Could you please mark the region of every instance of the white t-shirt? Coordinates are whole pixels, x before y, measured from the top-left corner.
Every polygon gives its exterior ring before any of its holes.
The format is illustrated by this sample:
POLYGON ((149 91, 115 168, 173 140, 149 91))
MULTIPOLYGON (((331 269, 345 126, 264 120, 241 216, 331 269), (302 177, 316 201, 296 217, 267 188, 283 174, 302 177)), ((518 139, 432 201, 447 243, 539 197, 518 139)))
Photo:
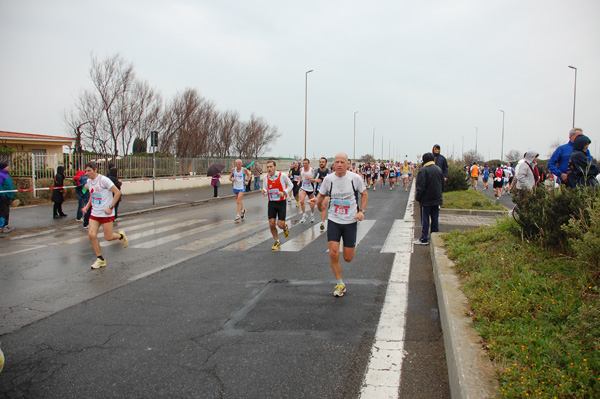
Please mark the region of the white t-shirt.
POLYGON ((345 176, 339 177, 334 173, 325 177, 320 189, 319 193, 330 197, 328 215, 328 219, 339 224, 349 224, 357 222, 355 218, 358 211, 358 195, 366 190, 362 177, 354 173, 350 173, 346 172, 345 176))
POLYGON ((91 215, 97 217, 107 217, 114 216, 114 208, 110 214, 106 214, 105 211, 111 204, 114 196, 111 190, 110 190, 114 184, 108 177, 99 174, 95 179, 88 179, 89 188, 92 207, 91 215))
POLYGON ((310 167, 308 171, 305 171, 302 167, 300 176, 301 176, 300 188, 304 191, 310 193, 314 191, 313 183, 309 180, 315 178, 315 173, 313 169, 311 168, 310 167))

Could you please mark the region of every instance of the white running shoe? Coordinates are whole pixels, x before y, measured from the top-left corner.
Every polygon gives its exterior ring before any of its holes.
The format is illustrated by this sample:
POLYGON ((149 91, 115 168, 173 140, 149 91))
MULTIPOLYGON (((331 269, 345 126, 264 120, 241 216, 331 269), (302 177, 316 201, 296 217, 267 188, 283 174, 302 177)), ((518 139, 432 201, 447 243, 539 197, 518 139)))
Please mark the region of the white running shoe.
POLYGON ((91 268, 94 269, 98 269, 104 267, 106 267, 106 262, 107 261, 96 258, 96 260, 92 266, 91 264, 91 268))
POLYGON ((314 223, 315 222, 314 215, 315 214, 311 214, 310 221, 312 223, 314 223))
POLYGON ((307 214, 303 214, 302 219, 301 217, 300 223, 305 223, 307 220, 307 214))
POLYGON ((326 223, 322 222, 320 224, 320 230, 323 231, 325 230, 325 224, 326 223))

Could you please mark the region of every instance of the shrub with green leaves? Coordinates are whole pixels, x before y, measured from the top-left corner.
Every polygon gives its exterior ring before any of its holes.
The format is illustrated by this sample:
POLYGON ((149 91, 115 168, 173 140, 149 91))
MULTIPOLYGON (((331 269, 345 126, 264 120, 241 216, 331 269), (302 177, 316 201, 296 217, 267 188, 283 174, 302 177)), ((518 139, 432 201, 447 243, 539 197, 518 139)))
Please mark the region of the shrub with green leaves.
POLYGON ((444 189, 445 192, 467 190, 469 187, 469 183, 465 172, 461 163, 449 162, 448 165, 448 177, 444 189))
POLYGON ((562 226, 568 225, 570 219, 590 218, 586 209, 592 200, 599 195, 597 190, 586 188, 580 188, 574 189, 563 187, 549 189, 544 186, 539 186, 536 190, 523 192, 514 194, 513 201, 518 204, 515 217, 521 228, 522 238, 538 240, 543 247, 567 254, 571 252, 569 246, 568 237, 563 230, 562 226))

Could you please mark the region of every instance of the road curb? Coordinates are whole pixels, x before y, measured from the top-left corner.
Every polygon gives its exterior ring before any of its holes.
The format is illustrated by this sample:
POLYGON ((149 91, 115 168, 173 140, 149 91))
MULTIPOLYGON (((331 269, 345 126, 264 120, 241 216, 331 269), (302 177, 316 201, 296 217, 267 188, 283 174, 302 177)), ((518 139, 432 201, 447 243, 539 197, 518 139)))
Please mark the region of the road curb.
POLYGON ((462 215, 485 216, 503 216, 508 214, 508 210, 487 210, 465 209, 450 209, 440 208, 440 214, 453 214, 462 215))
POLYGON ((453 269, 454 263, 445 255, 444 242, 439 233, 432 233, 430 251, 444 341, 451 395, 452 399, 477 399, 494 397, 497 393, 497 382, 494 375, 495 370, 485 351, 481 348, 481 339, 472 326, 472 319, 468 315, 468 300, 460 289, 459 279, 453 269))

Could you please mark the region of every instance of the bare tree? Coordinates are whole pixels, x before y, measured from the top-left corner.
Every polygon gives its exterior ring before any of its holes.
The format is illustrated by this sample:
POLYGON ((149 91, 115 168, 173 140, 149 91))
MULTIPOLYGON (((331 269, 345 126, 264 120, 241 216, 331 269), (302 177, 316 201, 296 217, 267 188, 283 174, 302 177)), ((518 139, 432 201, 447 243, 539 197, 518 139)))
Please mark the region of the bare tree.
POLYGON ((516 150, 510 150, 505 156, 505 161, 509 162, 513 164, 517 163, 517 162, 523 158, 523 154, 516 150))
POLYGON ((71 111, 65 114, 66 124, 79 140, 82 146, 98 153, 117 155, 121 153, 129 153, 133 140, 137 137, 147 138, 150 130, 158 126, 161 103, 160 95, 145 82, 136 81, 133 65, 123 59, 121 55, 117 54, 102 60, 92 56, 89 74, 94 88, 85 90, 79 95, 71 111))
POLYGON ((465 164, 471 164, 474 162, 478 162, 482 160, 484 156, 482 156, 474 150, 469 150, 463 154, 463 160, 465 164))
POLYGON ((550 143, 549 148, 549 152, 547 153, 547 157, 550 158, 556 149, 563 144, 563 141, 559 139, 557 139, 550 143))

